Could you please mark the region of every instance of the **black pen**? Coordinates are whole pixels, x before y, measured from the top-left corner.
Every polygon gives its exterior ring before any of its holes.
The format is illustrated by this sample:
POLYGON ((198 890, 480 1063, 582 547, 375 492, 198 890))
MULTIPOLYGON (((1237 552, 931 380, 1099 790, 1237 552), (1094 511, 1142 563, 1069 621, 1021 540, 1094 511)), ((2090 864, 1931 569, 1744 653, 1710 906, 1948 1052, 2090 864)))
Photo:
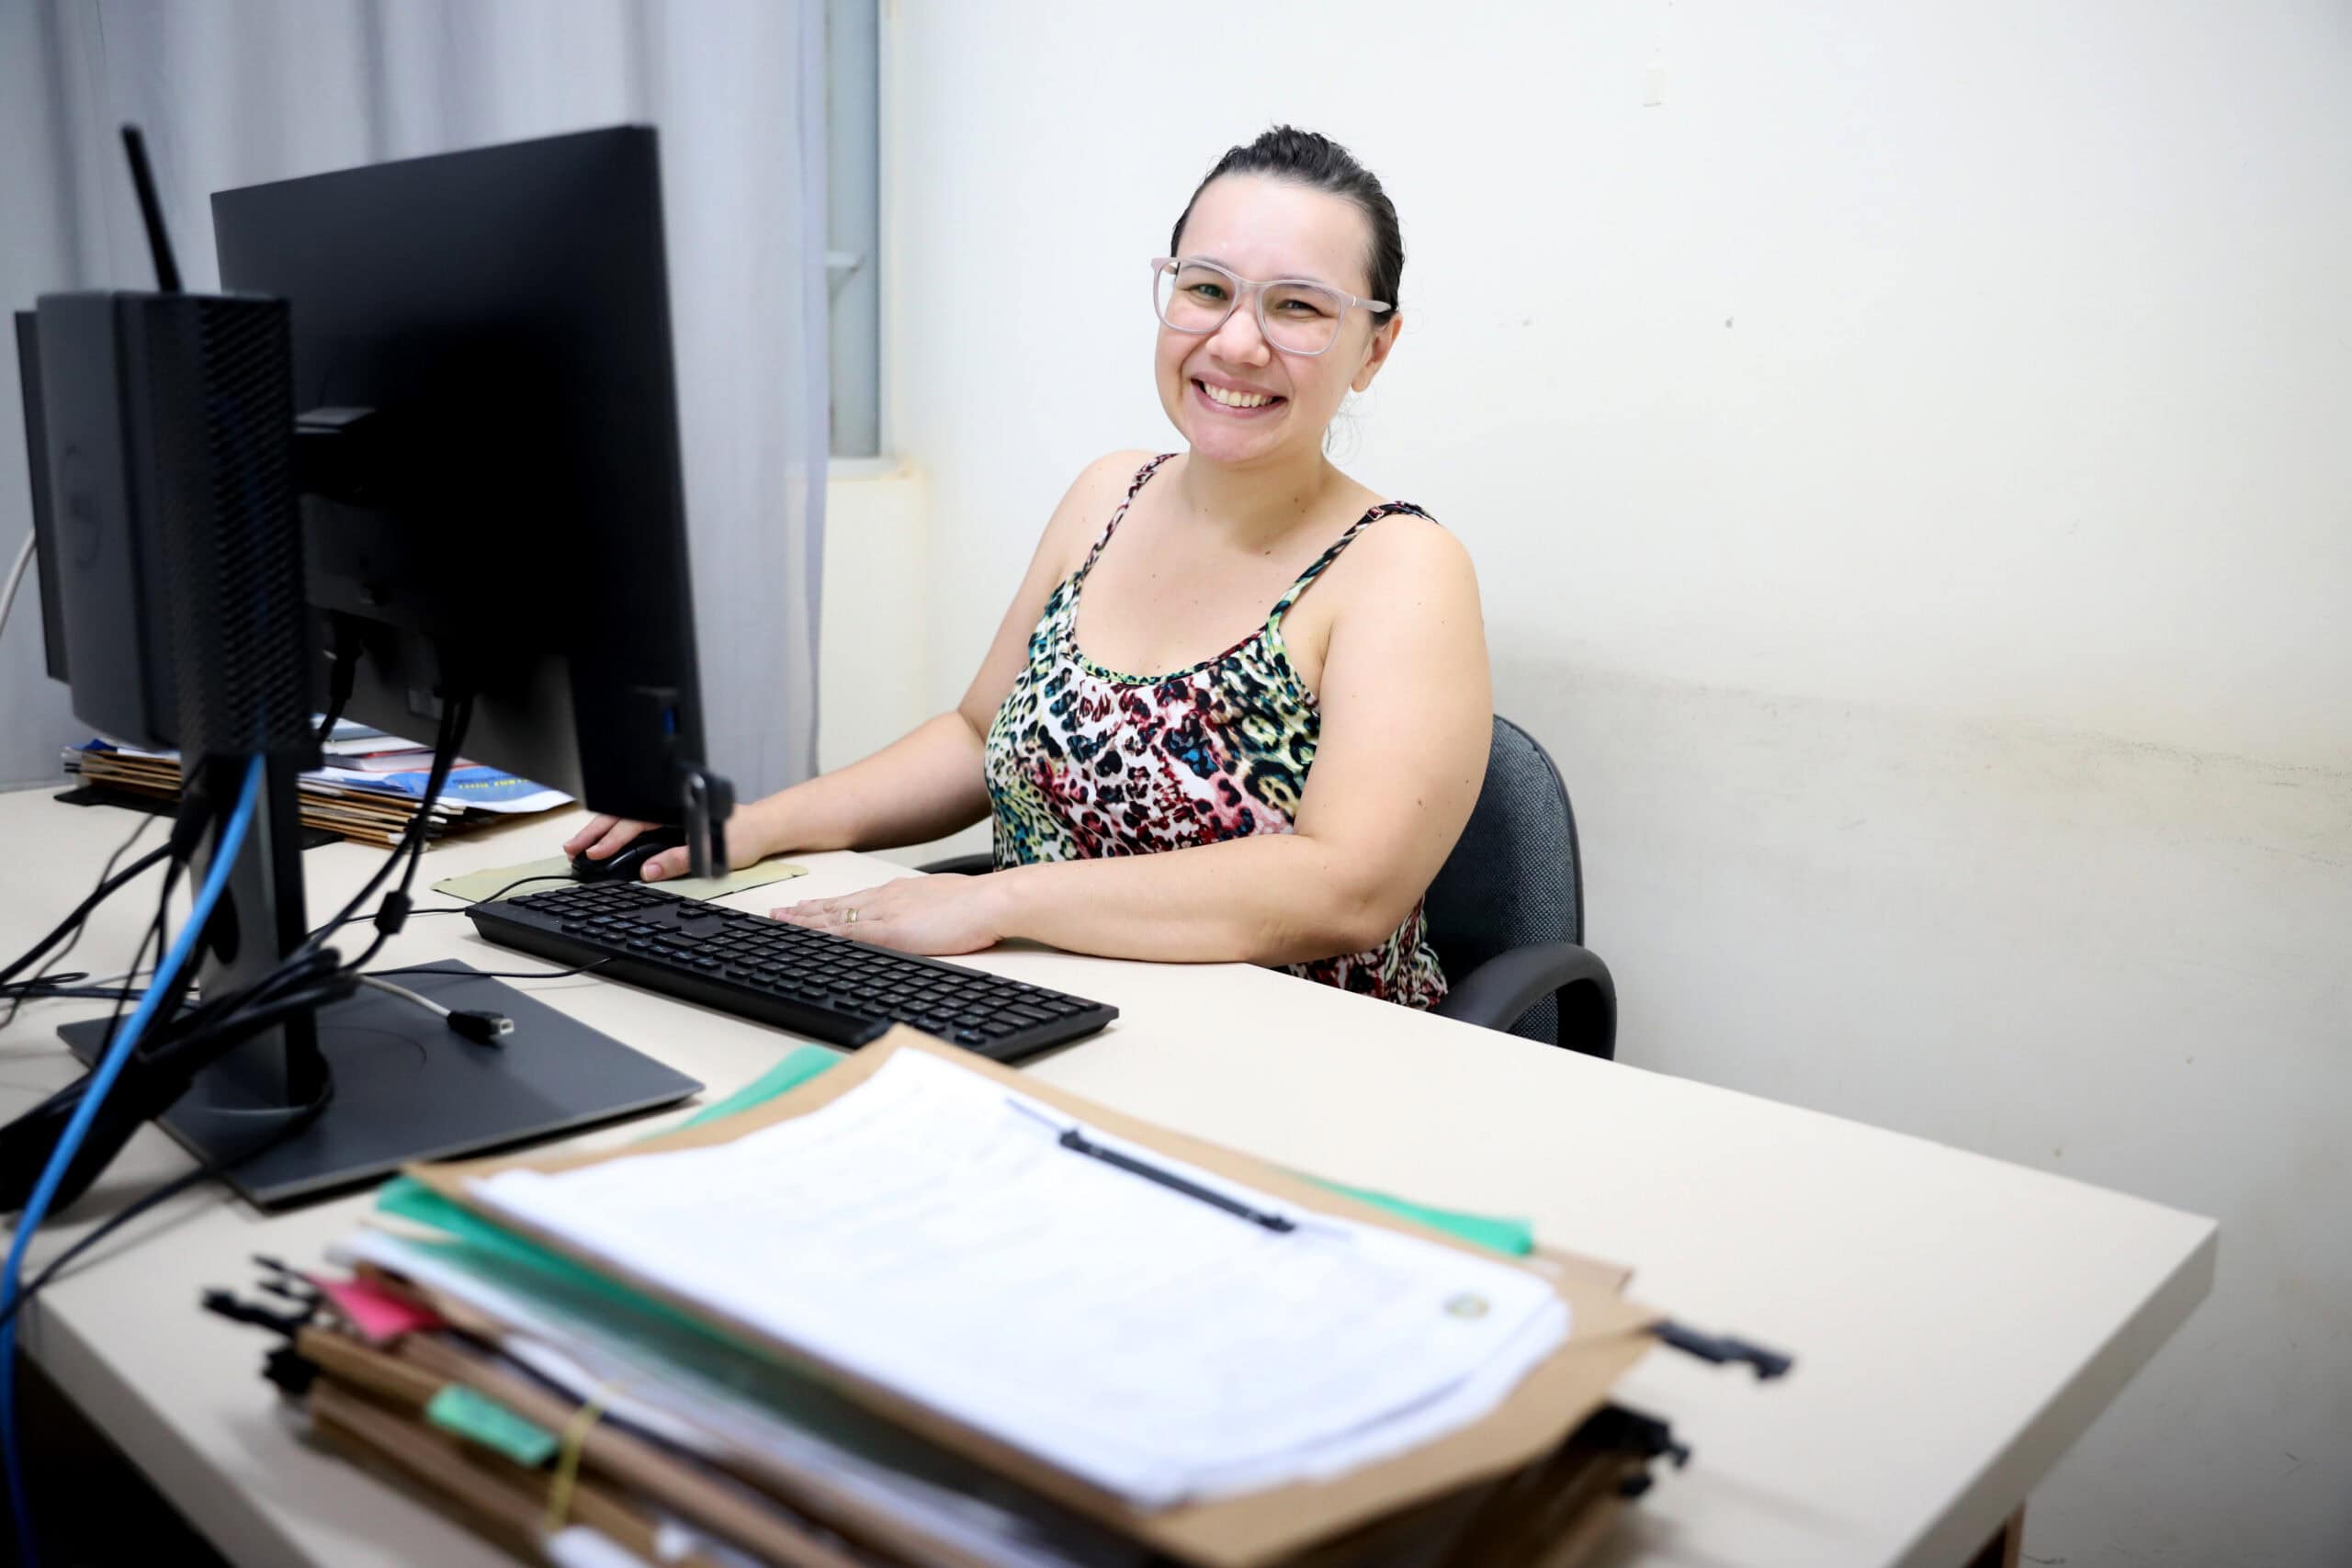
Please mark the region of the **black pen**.
MULTIPOLYGON (((1297 1229, 1295 1222, 1281 1214, 1261 1210, 1160 1168, 1088 1140, 1076 1126, 1060 1128, 1057 1141, 1059 1145, 1184 1194, 1272 1232, 1288 1233, 1297 1229)), ((1007 1103, 1050 1126, 1057 1125, 1018 1101, 1009 1100, 1007 1103)))

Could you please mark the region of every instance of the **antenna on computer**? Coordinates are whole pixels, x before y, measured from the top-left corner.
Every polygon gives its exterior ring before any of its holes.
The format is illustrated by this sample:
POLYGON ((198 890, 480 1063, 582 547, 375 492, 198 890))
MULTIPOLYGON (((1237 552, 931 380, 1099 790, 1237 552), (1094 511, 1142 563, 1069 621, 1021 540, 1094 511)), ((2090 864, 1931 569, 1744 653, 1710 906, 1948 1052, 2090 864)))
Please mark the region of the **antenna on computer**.
POLYGON ((164 220, 141 132, 137 126, 126 123, 120 131, 130 164, 161 291, 173 295, 182 291, 181 280, 164 220))

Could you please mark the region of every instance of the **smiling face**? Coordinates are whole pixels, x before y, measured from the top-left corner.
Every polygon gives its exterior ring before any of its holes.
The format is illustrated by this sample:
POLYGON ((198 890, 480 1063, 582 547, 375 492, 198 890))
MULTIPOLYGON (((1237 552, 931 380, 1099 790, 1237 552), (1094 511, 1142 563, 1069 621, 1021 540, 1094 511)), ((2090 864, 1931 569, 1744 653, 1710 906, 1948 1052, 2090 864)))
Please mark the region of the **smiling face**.
MULTIPOLYGON (((1368 389, 1397 335, 1395 313, 1349 309, 1331 348, 1318 356, 1286 353, 1269 344, 1260 330, 1253 294, 1214 333, 1198 336, 1159 327, 1155 371, 1163 408, 1197 456, 1220 464, 1278 462, 1319 451, 1326 429, 1348 390, 1368 389)), ((1199 193, 1179 240, 1179 254, 1211 260, 1246 279, 1305 278, 1318 281, 1360 298, 1369 295, 1369 226, 1361 209, 1349 198, 1291 182, 1254 175, 1220 176, 1199 193)))

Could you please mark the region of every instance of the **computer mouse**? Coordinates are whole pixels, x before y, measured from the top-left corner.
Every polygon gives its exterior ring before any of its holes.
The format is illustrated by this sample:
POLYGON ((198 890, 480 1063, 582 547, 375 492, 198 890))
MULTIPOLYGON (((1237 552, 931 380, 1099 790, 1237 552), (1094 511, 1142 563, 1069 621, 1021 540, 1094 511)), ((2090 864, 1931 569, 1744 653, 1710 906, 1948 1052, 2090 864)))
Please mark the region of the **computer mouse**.
POLYGON ((575 855, 571 859, 571 873, 575 881, 600 882, 639 879, 645 862, 664 851, 685 844, 684 829, 669 826, 659 826, 649 829, 604 859, 592 860, 583 853, 575 855))

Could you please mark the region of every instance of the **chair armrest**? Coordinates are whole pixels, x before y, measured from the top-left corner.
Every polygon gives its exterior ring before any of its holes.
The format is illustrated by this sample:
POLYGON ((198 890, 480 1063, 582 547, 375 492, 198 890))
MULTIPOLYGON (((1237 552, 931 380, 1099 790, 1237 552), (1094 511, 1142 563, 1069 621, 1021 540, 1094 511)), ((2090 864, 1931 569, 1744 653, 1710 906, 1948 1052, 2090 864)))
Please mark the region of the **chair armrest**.
POLYGON ((926 874, 983 874, 994 870, 992 854, 976 853, 951 857, 922 865, 918 869, 926 874))
POLYGON ((1546 996, 1561 992, 1559 1044, 1602 1057, 1613 1056, 1616 1008, 1614 982, 1605 963, 1592 952, 1572 942, 1532 943, 1499 953, 1453 983, 1447 994, 1431 1010, 1435 1014, 1505 1032, 1546 996))

